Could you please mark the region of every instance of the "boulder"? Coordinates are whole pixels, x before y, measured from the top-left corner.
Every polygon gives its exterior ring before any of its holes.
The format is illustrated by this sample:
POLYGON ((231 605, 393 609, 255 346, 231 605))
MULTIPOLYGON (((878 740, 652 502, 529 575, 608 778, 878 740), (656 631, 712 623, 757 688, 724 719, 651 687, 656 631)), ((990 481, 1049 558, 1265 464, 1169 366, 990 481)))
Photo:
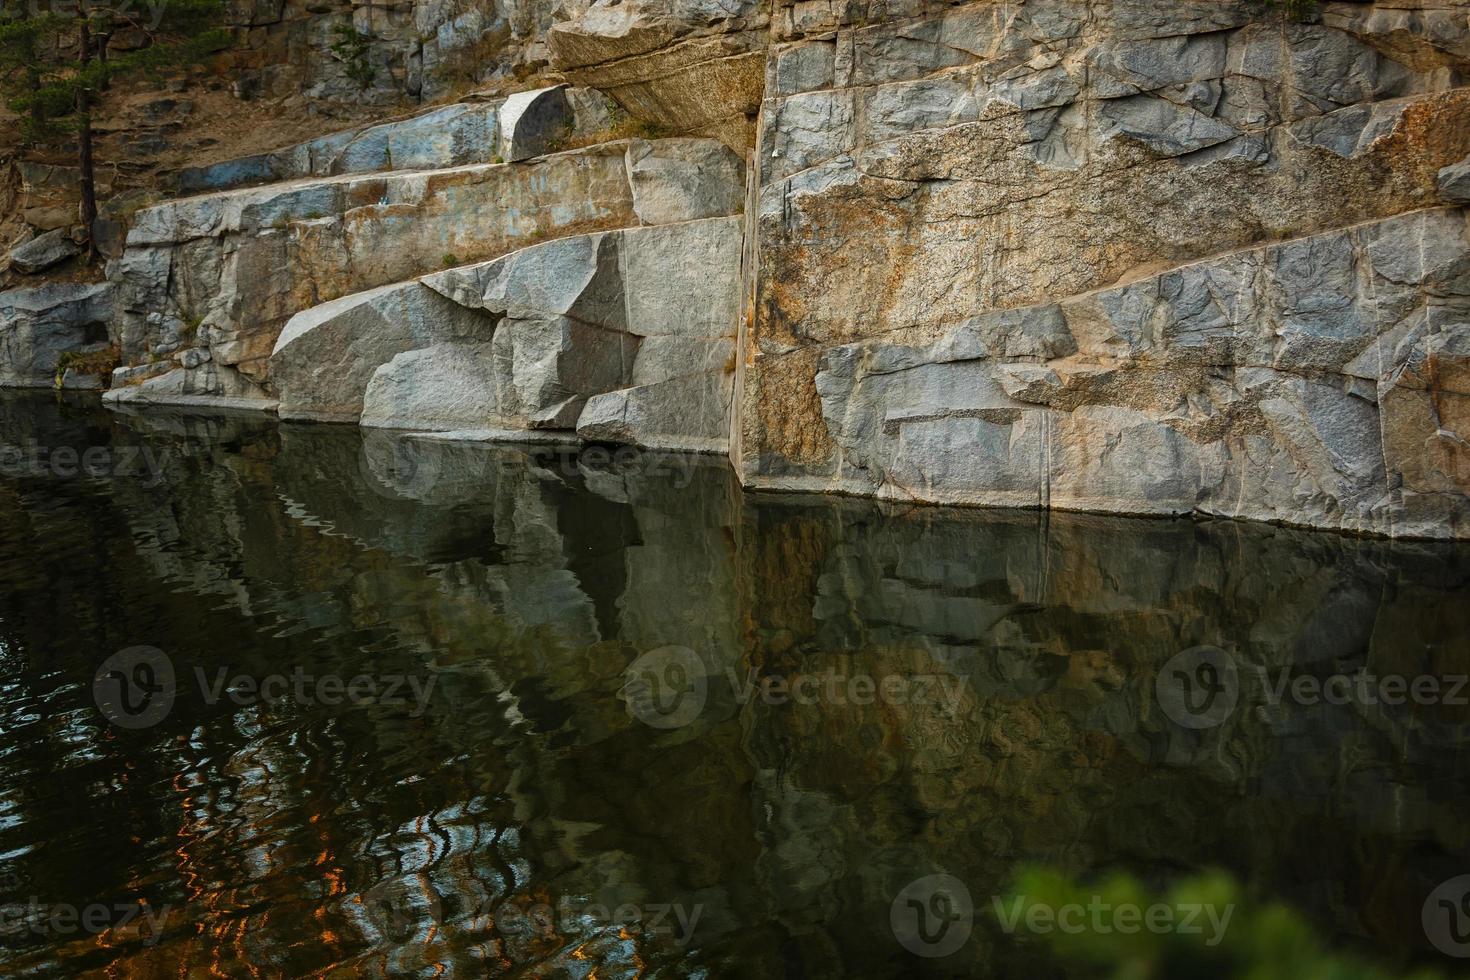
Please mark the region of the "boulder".
POLYGON ((526 160, 553 151, 572 134, 574 125, 573 110, 567 99, 565 85, 514 94, 506 99, 499 111, 501 157, 508 162, 526 160))
POLYGON ((482 313, 454 303, 418 282, 358 293, 302 312, 291 319, 281 333, 271 357, 270 373, 279 401, 281 418, 355 421, 362 415, 364 394, 376 371, 401 353, 445 341, 488 341, 495 321, 482 313))
POLYGON ((1470 157, 1440 170, 1437 176, 1437 187, 1440 199, 1448 203, 1470 204, 1470 157))
POLYGON ((109 283, 89 284, 53 284, 32 288, 0 292, 0 386, 33 387, 50 387, 54 385, 59 364, 63 354, 97 349, 107 344, 114 313, 114 287, 109 283))
POLYGON ((619 443, 651 449, 703 452, 724 452, 728 445, 731 386, 730 376, 723 371, 712 371, 609 392, 589 398, 576 424, 577 435, 589 441, 619 443))
POLYGON ((71 237, 68 229, 58 228, 42 234, 12 251, 10 255, 11 269, 24 274, 36 274, 81 254, 82 249, 71 237))
POLYGON ((364 392, 361 422, 364 427, 443 431, 489 428, 498 418, 498 400, 491 345, 484 343, 445 343, 401 353, 377 369, 364 392))

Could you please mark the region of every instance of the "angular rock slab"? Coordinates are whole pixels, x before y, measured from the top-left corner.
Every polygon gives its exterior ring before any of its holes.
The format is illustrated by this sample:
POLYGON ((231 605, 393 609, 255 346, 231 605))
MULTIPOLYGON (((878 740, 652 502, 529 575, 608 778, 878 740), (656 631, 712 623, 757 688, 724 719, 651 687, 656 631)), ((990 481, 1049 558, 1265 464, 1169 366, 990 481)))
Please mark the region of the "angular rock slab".
POLYGON ((1470 537, 1470 222, 1470 211, 1456 208, 1422 211, 1337 232, 1232 254, 1050 305, 985 314, 911 346, 894 340, 836 346, 821 353, 814 385, 836 462, 824 486, 895 499, 1137 513, 1199 513, 1405 537, 1470 537))
POLYGON ((766 28, 770 19, 763 4, 748 0, 713 3, 697 0, 595 0, 552 28, 547 38, 553 66, 574 82, 606 92, 638 120, 684 132, 715 136, 733 147, 744 149, 753 141, 748 122, 759 106, 764 85, 766 28))
POLYGON ((724 371, 714 371, 608 392, 589 399, 576 424, 577 435, 586 440, 631 445, 649 449, 720 453, 728 448, 733 375, 724 371))
POLYGON ((55 229, 39 236, 12 251, 10 258, 11 268, 23 274, 35 274, 59 264, 80 254, 82 250, 71 238, 66 229, 55 229))
POLYGON ((498 400, 491 344, 482 343, 445 343, 401 353, 377 369, 365 390, 360 424, 365 427, 447 431, 490 427, 498 418, 498 400))
POLYGON ((567 98, 565 85, 514 94, 506 99, 499 111, 499 125, 501 156, 508 162, 527 160, 553 151, 557 143, 572 134, 574 123, 574 114, 567 98))
POLYGON ((53 385, 61 357, 64 353, 92 349, 106 344, 114 313, 115 289, 111 283, 92 284, 53 284, 32 288, 0 292, 0 386, 49 387, 53 385))
POLYGON ((417 282, 360 293, 310 309, 292 318, 283 330, 271 356, 270 372, 279 400, 279 415, 284 419, 355 421, 363 414, 363 396, 376 371, 400 354, 437 343, 452 341, 488 342, 495 322, 480 311, 465 309, 417 282))
POLYGON ((482 430, 549 434, 577 430, 592 399, 628 390, 615 409, 609 400, 592 416, 604 420, 594 438, 667 448, 718 449, 727 435, 739 297, 738 267, 742 240, 741 218, 720 218, 564 238, 529 247, 493 261, 436 273, 421 280, 357 295, 297 315, 283 333, 272 362, 283 417, 360 418, 364 425, 433 431, 482 430))
POLYGON ((634 208, 643 224, 654 225, 723 216, 744 210, 745 193, 743 161, 725 145, 711 140, 691 139, 667 139, 656 141, 634 140, 629 144, 627 160, 634 198, 634 208))
POLYGON ((115 375, 114 387, 103 396, 103 402, 126 405, 159 405, 204 407, 268 412, 276 409, 278 403, 262 388, 231 367, 204 361, 191 367, 177 367, 164 373, 147 377, 139 383, 117 388, 115 375))

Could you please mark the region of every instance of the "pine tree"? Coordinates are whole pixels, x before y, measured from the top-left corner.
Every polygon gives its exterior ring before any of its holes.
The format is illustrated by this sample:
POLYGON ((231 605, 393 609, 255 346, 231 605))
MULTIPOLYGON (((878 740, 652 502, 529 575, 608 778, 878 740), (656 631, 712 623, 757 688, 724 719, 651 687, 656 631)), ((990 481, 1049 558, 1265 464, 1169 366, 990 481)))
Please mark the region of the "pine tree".
POLYGON ((141 76, 158 77, 202 61, 230 45, 230 33, 222 27, 224 0, 167 0, 145 7, 136 0, 0 0, 0 90, 7 96, 9 108, 21 117, 21 136, 31 146, 75 142, 81 189, 83 223, 91 256, 97 257, 92 231, 97 215, 92 115, 103 105, 113 80, 141 76), (108 51, 114 35, 122 29, 138 33, 145 43, 119 56, 108 51))

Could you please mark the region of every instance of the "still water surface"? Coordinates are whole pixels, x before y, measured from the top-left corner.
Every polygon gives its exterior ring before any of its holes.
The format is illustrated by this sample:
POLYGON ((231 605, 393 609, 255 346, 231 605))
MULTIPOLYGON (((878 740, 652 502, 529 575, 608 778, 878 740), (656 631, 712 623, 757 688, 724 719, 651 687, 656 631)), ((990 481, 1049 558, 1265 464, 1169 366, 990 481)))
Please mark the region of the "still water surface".
POLYGON ((1085 876, 1125 869, 1159 885, 1211 866, 1301 910, 1335 944, 1392 964, 1457 965, 1432 951, 1420 922, 1425 895, 1470 868, 1470 712, 1459 706, 1269 699, 1277 681, 1351 674, 1452 677, 1470 670, 1470 549, 1362 540, 1243 524, 882 507, 857 500, 742 495, 721 462, 398 441, 385 434, 183 414, 121 415, 47 394, 0 398, 0 703, 0 971, 8 975, 213 976, 779 976, 1056 975, 1043 945, 1004 934, 990 909, 1018 866, 1039 862, 1085 876), (894 900, 912 882, 940 873, 963 881, 977 909, 967 940, 946 958, 917 957, 895 933, 894 900), (1222 675, 1174 658, 1204 645, 1230 657, 1233 704, 1191 720, 1222 675), (49 913, 103 905, 90 932, 49 913), (1159 682, 1201 683, 1170 702, 1159 682))

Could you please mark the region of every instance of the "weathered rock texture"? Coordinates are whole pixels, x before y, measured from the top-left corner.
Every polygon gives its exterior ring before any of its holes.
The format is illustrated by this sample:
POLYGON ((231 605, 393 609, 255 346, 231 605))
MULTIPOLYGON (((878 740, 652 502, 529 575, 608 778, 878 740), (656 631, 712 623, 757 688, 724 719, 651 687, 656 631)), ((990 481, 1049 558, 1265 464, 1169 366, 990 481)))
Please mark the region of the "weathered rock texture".
MULTIPOLYGON (((125 398, 221 397, 275 403, 284 417, 351 419, 376 427, 623 442, 657 448, 728 450, 743 482, 754 487, 853 492, 908 500, 1153 513, 1199 512, 1399 536, 1470 536, 1469 386, 1470 10, 1463 2, 1325 3, 1303 24, 1247 0, 1029 0, 1006 4, 944 0, 536 0, 496 10, 519 25, 496 36, 522 68, 545 59, 554 85, 493 102, 467 103, 184 175, 185 186, 214 189, 277 181, 152 207, 137 216, 115 269, 122 310, 116 337, 131 368, 173 356, 173 373, 141 381, 125 398), (548 156, 626 126, 606 101, 616 101, 645 135, 548 156)), ((449 47, 490 28, 473 6, 436 43, 449 47)))
POLYGON ((0 293, 0 386, 27 387, 49 387, 54 385, 62 356, 67 353, 86 353, 104 349, 108 346, 108 327, 113 315, 113 286, 104 284, 55 284, 0 293))
POLYGON ((740 247, 741 220, 728 217, 564 238, 522 250, 490 263, 459 268, 326 304, 296 316, 283 332, 270 362, 282 417, 350 420, 374 427, 478 432, 494 437, 574 430, 585 439, 672 449, 721 452, 727 447, 740 282, 722 260, 740 247))
POLYGON ((122 289, 121 339, 125 358, 133 362, 193 345, 209 349, 215 363, 264 382, 267 359, 286 320, 297 312, 357 291, 410 279, 432 269, 490 258, 539 239, 594 229, 638 224, 625 143, 612 143, 516 165, 483 164, 436 171, 324 178, 186 199, 143 211, 132 228, 119 270, 122 289))
POLYGON ((545 35, 562 0, 462 0, 456 3, 422 0, 383 5, 354 5, 312 0, 231 0, 226 21, 237 32, 237 43, 227 56, 236 89, 243 97, 281 97, 300 93, 317 101, 391 104, 442 97, 457 86, 505 80, 546 63, 545 35), (351 29, 364 38, 360 67, 372 70, 366 84, 349 74, 349 58, 333 50, 344 29, 351 29))
POLYGON ((1247 4, 1037 1, 1018 4, 909 2, 878 18, 860 4, 777 3, 761 126, 759 210, 751 219, 759 268, 745 345, 738 464, 748 485, 857 491, 911 499, 1161 513, 1192 510, 1393 534, 1468 535, 1460 369, 1470 281, 1462 210, 1438 210, 1440 174, 1470 147, 1470 20, 1463 5, 1425 10, 1327 3, 1318 24, 1285 23, 1247 4))
POLYGON ((552 65, 574 82, 606 91, 636 119, 675 131, 718 136, 733 146, 746 147, 762 94, 768 26, 768 4, 754 0, 596 0, 574 16, 553 26, 548 36, 552 65))
POLYGON ((815 386, 840 465, 836 486, 886 497, 1145 513, 1203 513, 1415 536, 1440 527, 1466 532, 1470 506, 1470 220, 1463 209, 1431 210, 1225 256, 1056 303, 982 314, 912 345, 899 335, 826 349, 818 359, 815 386))

